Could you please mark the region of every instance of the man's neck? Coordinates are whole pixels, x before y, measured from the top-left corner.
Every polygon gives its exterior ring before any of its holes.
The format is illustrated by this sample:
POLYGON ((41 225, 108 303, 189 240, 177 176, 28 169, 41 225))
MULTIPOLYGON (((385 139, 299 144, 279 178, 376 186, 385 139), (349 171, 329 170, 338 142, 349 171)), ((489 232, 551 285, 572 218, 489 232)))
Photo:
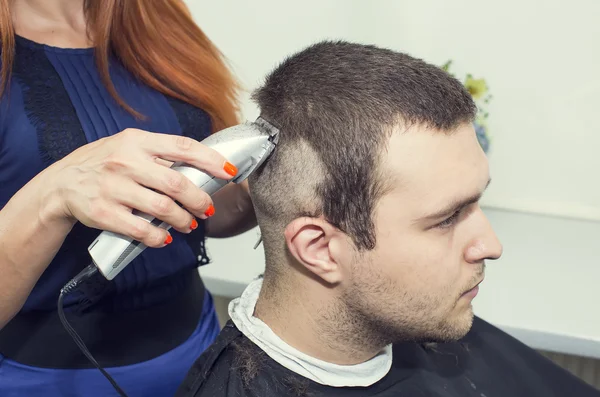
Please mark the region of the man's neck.
POLYGON ((307 280, 296 281, 285 284, 289 286, 294 285, 296 288, 286 287, 286 292, 275 291, 269 282, 265 280, 253 315, 262 321, 280 338, 286 343, 301 352, 317 359, 334 364, 345 365, 351 365, 365 362, 376 356, 384 346, 369 346, 367 342, 359 338, 361 331, 353 328, 352 321, 345 321, 344 316, 337 311, 336 299, 331 290, 307 280))

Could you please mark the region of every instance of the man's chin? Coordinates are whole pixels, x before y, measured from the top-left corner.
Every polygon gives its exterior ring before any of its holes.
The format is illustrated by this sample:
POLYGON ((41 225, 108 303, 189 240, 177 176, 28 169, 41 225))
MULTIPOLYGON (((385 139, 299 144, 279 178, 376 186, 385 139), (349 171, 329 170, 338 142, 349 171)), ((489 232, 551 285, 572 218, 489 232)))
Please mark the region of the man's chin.
POLYGON ((472 309, 467 312, 463 313, 459 316, 452 318, 448 318, 443 321, 436 327, 432 329, 427 333, 422 335, 422 337, 417 337, 415 341, 422 344, 433 343, 444 343, 457 341, 463 338, 470 330, 472 326, 474 317, 472 309))
POLYGON ((474 314, 471 306, 469 309, 458 316, 448 321, 445 327, 441 327, 445 331, 445 335, 442 335, 442 339, 447 342, 456 341, 462 339, 470 330, 473 324, 473 320, 474 314))

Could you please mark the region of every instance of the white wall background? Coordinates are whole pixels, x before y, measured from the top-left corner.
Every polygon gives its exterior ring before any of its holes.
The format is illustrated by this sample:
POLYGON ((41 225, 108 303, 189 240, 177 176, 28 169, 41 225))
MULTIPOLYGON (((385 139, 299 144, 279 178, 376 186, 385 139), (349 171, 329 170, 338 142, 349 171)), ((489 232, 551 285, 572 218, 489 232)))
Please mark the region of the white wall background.
MULTIPOLYGON (((388 0, 370 1, 348 0, 307 0, 300 2, 268 0, 240 1, 225 0, 219 1, 187 0, 197 22, 228 58, 234 71, 249 91, 258 85, 269 71, 285 57, 318 40, 339 38, 384 46, 406 52, 439 65, 450 59, 454 60, 454 71, 463 76, 467 72, 486 79, 494 97, 489 107, 490 114, 489 125, 493 141, 489 155, 494 180, 483 201, 483 205, 517 210, 600 220, 600 186, 598 175, 600 168, 600 129, 597 119, 600 111, 600 0, 549 1, 525 0, 486 1, 474 0, 388 0)), ((245 95, 242 109, 245 118, 252 119, 259 113, 245 95)))

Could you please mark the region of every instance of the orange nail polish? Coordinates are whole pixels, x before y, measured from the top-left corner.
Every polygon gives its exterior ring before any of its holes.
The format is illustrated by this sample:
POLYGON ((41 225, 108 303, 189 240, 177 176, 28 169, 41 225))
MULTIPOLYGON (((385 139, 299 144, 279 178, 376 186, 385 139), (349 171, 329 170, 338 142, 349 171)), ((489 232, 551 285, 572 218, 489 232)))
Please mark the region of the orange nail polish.
POLYGON ((173 240, 172 236, 169 233, 166 238, 164 244, 165 242, 165 246, 166 245, 170 244, 173 240))
POLYGON ((238 171, 236 166, 229 162, 226 162, 223 167, 226 172, 232 176, 234 176, 236 175, 238 171))
POLYGON ((198 223, 196 219, 193 219, 191 223, 190 228, 191 230, 195 230, 198 226, 198 223))
POLYGON ((205 214, 208 218, 209 217, 213 215, 214 215, 215 211, 215 207, 211 204, 205 212, 205 214))

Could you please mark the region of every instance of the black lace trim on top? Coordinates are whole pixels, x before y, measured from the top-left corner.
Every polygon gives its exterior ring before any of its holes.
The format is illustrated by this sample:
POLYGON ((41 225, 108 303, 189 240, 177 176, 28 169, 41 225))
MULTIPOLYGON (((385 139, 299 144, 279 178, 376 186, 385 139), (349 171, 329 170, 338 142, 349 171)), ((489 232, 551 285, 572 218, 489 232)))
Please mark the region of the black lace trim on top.
POLYGON ((204 111, 178 99, 172 97, 166 96, 168 101, 175 112, 182 130, 183 135, 190 137, 198 141, 202 141, 209 136, 212 130, 212 123, 209 115, 204 111))
POLYGON ((22 86, 25 113, 37 132, 39 151, 43 162, 47 166, 61 159, 83 145, 87 144, 86 137, 74 107, 61 79, 43 50, 17 44, 16 48, 13 74, 22 86))
MULTIPOLYGON (((202 141, 209 136, 212 130, 212 124, 209 116, 206 112, 187 103, 172 97, 166 96, 167 99, 174 111, 177 117, 184 136, 190 137, 198 141, 202 141)), ((198 265, 202 266, 210 263, 210 259, 207 254, 205 243, 205 221, 199 221, 199 227, 192 232, 186 235, 187 241, 194 253, 198 259, 198 265)))

